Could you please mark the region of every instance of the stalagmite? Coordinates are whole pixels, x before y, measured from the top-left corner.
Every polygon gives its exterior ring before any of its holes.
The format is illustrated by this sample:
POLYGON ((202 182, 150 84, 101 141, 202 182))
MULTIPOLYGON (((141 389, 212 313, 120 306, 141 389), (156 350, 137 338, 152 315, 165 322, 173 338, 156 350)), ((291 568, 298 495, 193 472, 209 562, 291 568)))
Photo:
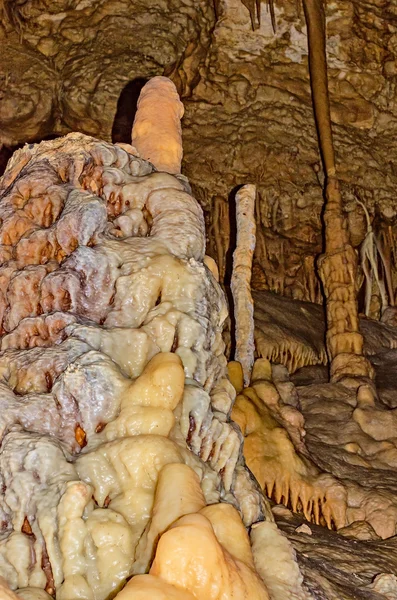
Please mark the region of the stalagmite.
POLYGON ((187 514, 199 512, 205 505, 205 501, 198 476, 189 466, 181 464, 168 464, 161 469, 158 479, 154 500, 151 520, 141 538, 137 548, 137 559, 134 566, 134 573, 146 573, 153 557, 154 546, 160 535, 164 533, 174 521, 187 514))
POLYGON ((280 536, 274 523, 260 523, 253 526, 251 533, 251 537, 255 563, 257 570, 266 584, 270 593, 272 600, 283 600, 287 599, 296 600, 314 600, 312 595, 306 590, 303 582, 303 578, 298 566, 295 552, 291 547, 286 537, 280 536))
POLYGON ((357 255, 349 243, 347 229, 342 212, 342 205, 338 181, 332 177, 328 182, 326 188, 326 208, 324 213, 326 242, 325 246, 326 252, 319 260, 318 265, 326 296, 327 314, 327 347, 331 362, 330 370, 332 381, 337 381, 348 376, 373 377, 373 370, 369 362, 363 355, 363 339, 359 329, 356 281, 357 255))
MULTIPOLYGON (((217 271, 205 257, 204 217, 184 178, 159 172, 130 146, 114 146, 77 133, 16 151, 0 184, 0 249, 3 259, 0 269, 0 393, 3 410, 0 419, 0 516, 3 527, 0 538, 0 572, 12 590, 21 590, 21 598, 41 600, 51 594, 59 600, 102 600, 115 595, 134 574, 119 598, 137 597, 214 598, 269 598, 265 586, 255 570, 245 527, 266 519, 273 521, 268 503, 244 464, 241 431, 228 417, 236 394, 227 378, 222 327, 227 314, 224 296, 213 274, 217 271)), ((136 119, 135 140, 142 154, 147 146, 157 167, 180 171, 180 105, 171 84, 162 78, 144 88, 136 119), (161 123, 145 119, 149 113, 157 119, 152 93, 161 84, 169 114, 161 123), (156 158, 167 150, 163 163, 156 158), (166 137, 156 135, 160 126, 166 137)))
MULTIPOLYGON (((233 546, 237 547, 236 543, 228 545, 229 535, 232 540, 235 533, 233 527, 228 531, 228 526, 222 527, 219 539, 210 520, 202 514, 193 514, 181 518, 160 538, 155 558, 150 570, 150 574, 160 577, 169 583, 189 590, 197 600, 221 600, 225 598, 242 600, 250 596, 258 600, 269 600, 269 596, 263 583, 254 569, 252 557, 248 557, 248 565, 245 553, 241 556, 233 554, 233 546), (195 553, 197 557, 192 561, 195 553)), ((240 534, 245 542, 246 533, 240 519, 240 534)), ((223 514, 214 515, 215 521, 222 519, 223 514)), ((225 518, 231 517, 226 513, 225 518)))
POLYGON ((256 189, 254 185, 245 185, 236 192, 236 211, 237 233, 236 248, 233 255, 233 269, 231 281, 231 289, 233 296, 234 309, 236 346, 235 351, 235 360, 241 363, 243 369, 245 385, 249 384, 251 371, 254 361, 254 309, 251 288, 252 263, 256 240, 255 235, 255 207, 256 189))
POLYGON ((184 112, 183 105, 180 101, 175 85, 167 78, 158 76, 153 78, 144 86, 138 101, 138 109, 132 132, 132 145, 136 147, 141 156, 152 163, 158 170, 173 174, 181 173, 181 164, 183 151, 182 146, 182 135, 180 121, 184 112))

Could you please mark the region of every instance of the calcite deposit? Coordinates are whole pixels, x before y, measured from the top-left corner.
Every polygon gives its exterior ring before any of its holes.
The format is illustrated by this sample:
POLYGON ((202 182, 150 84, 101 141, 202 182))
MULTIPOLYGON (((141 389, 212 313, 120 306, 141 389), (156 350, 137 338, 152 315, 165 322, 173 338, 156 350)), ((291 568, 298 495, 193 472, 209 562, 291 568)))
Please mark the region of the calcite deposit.
POLYGON ((397 408, 395 288, 397 284, 395 131, 396 11, 392 1, 252 0, 133 0, 57 0, 49 2, 3 0, 0 7, 1 66, 0 133, 0 253, 0 598, 7 600, 125 600, 147 598, 197 600, 243 598, 278 600, 376 600, 397 598, 396 528, 397 408))
POLYGON ((255 207, 256 191, 255 186, 245 185, 236 193, 236 224, 237 228, 236 247, 233 256, 233 268, 230 286, 233 298, 233 313, 235 320, 235 358, 242 366, 245 382, 248 386, 254 361, 254 320, 253 316, 254 308, 251 290, 252 261, 256 243, 255 228, 255 207))
MULTIPOLYGON (((15 154, 1 182, 2 295, 1 318, 2 341, 1 362, 2 415, 0 464, 1 498, 0 572, 10 588, 38 599, 47 594, 62 600, 106 600, 135 575, 120 596, 155 593, 198 598, 269 598, 265 583, 256 571, 246 526, 272 518, 269 506, 243 461, 241 432, 229 417, 235 393, 227 378, 222 326, 227 314, 223 291, 204 262, 204 226, 202 213, 184 178, 160 172, 129 146, 113 146, 78 133, 63 138, 28 146, 15 154)), ((144 148, 164 166, 164 147, 151 132, 157 127, 155 114, 138 109, 135 132, 145 121, 149 129, 144 148)), ((176 95, 171 81, 162 78, 151 81, 148 91, 164 85, 171 109, 176 95)), ((170 131, 177 157, 182 154, 179 128, 171 121, 170 131)), ((258 561, 266 547, 257 550, 258 561)))

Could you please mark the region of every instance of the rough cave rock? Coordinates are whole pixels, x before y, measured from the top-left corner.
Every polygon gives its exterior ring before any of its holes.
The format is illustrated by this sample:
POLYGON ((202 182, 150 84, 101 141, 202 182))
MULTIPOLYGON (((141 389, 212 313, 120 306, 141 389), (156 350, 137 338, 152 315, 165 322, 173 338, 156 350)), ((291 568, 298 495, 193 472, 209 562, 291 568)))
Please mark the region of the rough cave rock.
POLYGON ((394 0, 304 0, 257 1, 253 0, 3 0, 0 4, 0 133, 2 178, 0 184, 0 598, 6 600, 137 600, 141 599, 222 600, 250 598, 261 600, 397 600, 397 346, 396 153, 397 9, 394 0), (340 204, 340 244, 329 248, 333 235, 324 206, 329 180, 312 104, 313 76, 308 67, 307 7, 324 5, 330 111, 340 204), (328 298, 338 300, 331 321, 328 298))

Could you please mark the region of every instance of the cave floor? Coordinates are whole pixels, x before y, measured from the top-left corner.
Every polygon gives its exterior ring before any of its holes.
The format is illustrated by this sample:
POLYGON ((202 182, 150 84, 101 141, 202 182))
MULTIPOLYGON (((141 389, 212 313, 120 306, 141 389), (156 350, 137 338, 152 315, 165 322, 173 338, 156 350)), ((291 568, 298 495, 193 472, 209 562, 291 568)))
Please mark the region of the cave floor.
POLYGON ((317 305, 287 299, 268 292, 255 292, 256 341, 258 352, 261 356, 288 368, 298 400, 296 405, 304 418, 304 446, 312 464, 322 473, 340 482, 346 492, 348 525, 337 532, 307 521, 301 515, 293 514, 290 506, 274 505, 273 512, 277 523, 289 538, 294 548, 307 585, 316 599, 364 599, 397 598, 397 376, 397 351, 396 347, 397 328, 369 319, 361 319, 361 327, 365 340, 365 351, 375 370, 376 397, 365 394, 360 396, 354 388, 328 383, 328 369, 325 360, 323 310, 317 305))

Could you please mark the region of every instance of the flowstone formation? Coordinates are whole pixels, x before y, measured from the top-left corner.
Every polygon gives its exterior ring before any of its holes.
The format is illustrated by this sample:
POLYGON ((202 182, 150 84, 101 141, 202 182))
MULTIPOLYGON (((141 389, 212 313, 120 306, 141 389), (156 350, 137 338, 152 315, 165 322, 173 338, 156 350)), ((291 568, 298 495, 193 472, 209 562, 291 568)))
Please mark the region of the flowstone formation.
POLYGON ((272 511, 278 526, 286 533, 295 550, 304 579, 314 597, 341 600, 396 598, 397 590, 396 534, 397 530, 397 490, 396 483, 397 455, 396 433, 397 415, 395 366, 397 359, 397 331, 395 327, 362 317, 360 325, 364 340, 364 352, 375 373, 376 391, 371 381, 363 382, 358 379, 341 383, 329 383, 329 370, 326 364, 324 311, 318 305, 282 298, 269 292, 255 292, 253 296, 255 303, 255 337, 257 354, 262 357, 255 361, 249 388, 244 386, 240 365, 229 363, 230 378, 238 394, 232 410, 232 419, 239 424, 244 436, 244 453, 248 466, 274 504, 272 511))
MULTIPOLYGON (((21 599, 104 600, 120 590, 119 600, 138 598, 212 599, 243 598, 309 598, 291 547, 274 523, 269 506, 243 461, 241 432, 229 417, 236 392, 226 376, 226 361, 221 331, 227 312, 223 294, 205 260, 204 219, 184 177, 160 172, 131 146, 114 146, 77 133, 63 138, 25 147, 14 155, 1 182, 1 416, 0 575, 21 599), (268 571, 269 552, 278 557, 279 569, 268 571), (251 543, 246 527, 252 526, 251 543)), ((138 109, 133 132, 137 140, 145 129, 149 133, 142 147, 160 161, 168 151, 158 143, 157 131, 165 126, 155 115, 178 115, 178 102, 172 82, 156 77, 145 87, 144 106, 157 101, 158 113, 138 109)), ((170 137, 176 144, 171 160, 174 174, 180 171, 180 123, 171 118, 170 137)), ((3 597, 14 598, 12 591, 3 591, 3 597)))
POLYGON ((268 497, 278 504, 290 508, 293 513, 303 515, 307 522, 323 526, 352 538, 373 540, 394 538, 397 528, 397 509, 395 475, 397 464, 397 450, 394 433, 397 422, 396 409, 388 410, 380 400, 372 396, 372 387, 363 385, 356 391, 340 385, 310 382, 310 374, 306 386, 296 388, 290 379, 286 368, 279 365, 271 365, 265 358, 255 361, 250 387, 244 388, 240 370, 236 364, 229 363, 229 374, 238 394, 232 410, 232 419, 239 425, 244 436, 244 453, 247 464, 268 497))

